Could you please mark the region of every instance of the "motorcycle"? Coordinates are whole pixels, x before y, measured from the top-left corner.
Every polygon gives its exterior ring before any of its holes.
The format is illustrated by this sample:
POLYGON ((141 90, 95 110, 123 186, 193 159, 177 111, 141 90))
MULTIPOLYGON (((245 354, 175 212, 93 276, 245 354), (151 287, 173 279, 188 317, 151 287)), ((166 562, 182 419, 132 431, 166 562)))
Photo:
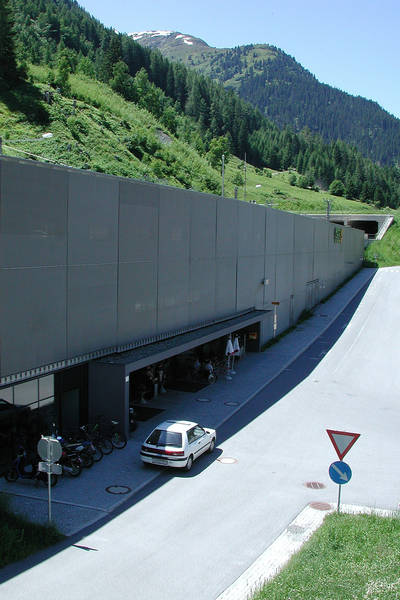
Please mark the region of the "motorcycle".
POLYGON ((78 441, 67 440, 61 436, 57 436, 57 438, 61 444, 63 451, 68 455, 75 454, 79 458, 81 466, 85 468, 90 468, 94 463, 93 453, 88 450, 88 444, 84 442, 78 441))
POLYGON ((83 459, 79 456, 79 452, 73 450, 69 450, 63 446, 62 455, 58 462, 62 468, 63 474, 67 474, 72 477, 76 477, 80 475, 83 467, 83 459))
MULTIPOLYGON (((35 456, 28 457, 28 454, 23 446, 18 446, 17 453, 11 465, 7 470, 5 474, 5 479, 9 482, 16 482, 19 478, 24 479, 29 479, 41 482, 46 486, 48 482, 48 475, 45 473, 38 470, 39 457, 35 456)), ((58 479, 57 474, 50 474, 50 484, 52 487, 57 484, 58 479)))

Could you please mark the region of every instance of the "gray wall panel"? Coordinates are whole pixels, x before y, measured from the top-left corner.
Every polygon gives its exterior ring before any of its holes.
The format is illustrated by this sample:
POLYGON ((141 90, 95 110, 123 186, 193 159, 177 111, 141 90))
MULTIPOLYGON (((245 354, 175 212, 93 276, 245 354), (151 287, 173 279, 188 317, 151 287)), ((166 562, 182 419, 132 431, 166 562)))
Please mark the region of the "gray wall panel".
POLYGON ((66 340, 66 267, 41 267, 43 268, 5 269, 0 270, 1 301, 0 328, 2 374, 8 374, 48 364, 65 358, 66 340))
POLYGON ((238 259, 237 288, 237 310, 239 311, 254 307, 262 307, 264 302, 264 288, 262 281, 264 278, 264 256, 258 257, 245 256, 238 259))
POLYGON ((293 269, 294 277, 294 289, 296 292, 300 289, 303 289, 306 283, 311 281, 314 279, 313 274, 313 253, 296 253, 294 256, 294 265, 293 269))
POLYGON ((159 258, 160 270, 165 270, 165 265, 169 260, 174 260, 178 257, 184 260, 189 260, 189 247, 191 203, 184 191, 179 189, 175 190, 166 188, 161 190, 160 195, 159 226, 159 258))
POLYGON ((189 262, 183 258, 179 259, 179 254, 176 260, 160 260, 158 275, 158 331, 163 332, 188 325, 189 319, 189 262))
POLYGON ((85 173, 71 173, 69 181, 68 222, 68 261, 69 265, 115 263, 118 257, 118 206, 119 200, 118 179, 85 173))
POLYGON ((238 207, 238 224, 239 222, 238 253, 239 256, 255 256, 264 255, 265 249, 265 226, 266 212, 264 207, 252 204, 241 202, 238 207))
POLYGON ((64 265, 66 261, 67 236, 66 232, 67 212, 68 175, 65 170, 55 168, 49 169, 45 166, 23 161, 7 162, 2 163, 0 231, 0 249, 2 264, 9 267, 34 266, 49 266, 64 265))
POLYGON ((276 254, 277 248, 277 239, 278 235, 277 226, 277 220, 279 213, 271 208, 268 207, 266 210, 266 241, 266 254, 276 254))
POLYGON ((89 266, 82 266, 70 267, 68 276, 67 311, 68 334, 67 338, 68 348, 68 358, 77 355, 116 344, 117 338, 117 270, 116 265, 93 265, 89 266))
POLYGON ((119 246, 119 262, 129 262, 146 259, 156 261, 158 256, 158 235, 159 201, 160 191, 157 186, 123 179, 120 184, 119 246))
POLYGON ((324 219, 315 219, 314 243, 316 251, 321 252, 327 251, 329 247, 330 234, 332 226, 324 219))
POLYGON ((288 253, 292 254, 294 246, 294 221, 295 217, 293 214, 280 211, 276 211, 273 226, 276 230, 275 247, 275 251, 277 254, 288 253))
POLYGON ((225 316, 236 311, 236 294, 237 272, 237 262, 236 258, 226 258, 220 258, 216 260, 216 317, 225 316))
POLYGON ((157 263, 148 261, 128 263, 121 263, 119 267, 118 288, 118 344, 126 344, 135 339, 155 334, 157 330, 157 263))
POLYGON ((190 278, 189 317, 189 323, 195 323, 209 319, 213 319, 215 314, 216 294, 216 266, 215 259, 211 258, 202 260, 192 260, 190 264, 190 278))
POLYGON ((238 252, 238 213, 239 201, 226 198, 219 198, 217 201, 217 257, 236 257, 238 252))
POLYGON ((202 194, 204 195, 198 195, 191 200, 191 217, 190 240, 190 255, 192 259, 215 258, 216 250, 216 233, 217 211, 217 201, 215 197, 202 194))
POLYGON ((286 298, 290 297, 293 292, 293 254, 280 254, 276 256, 276 283, 275 294, 277 296, 273 299, 282 302, 286 298))
POLYGON ((267 255, 265 258, 265 262, 264 279, 265 283, 263 286, 263 290, 264 305, 266 308, 270 308, 270 303, 275 300, 276 294, 275 290, 276 288, 275 284, 276 280, 276 262, 275 255, 267 255))
POLYGON ((302 252, 313 252, 314 246, 314 234, 315 220, 309 218, 296 215, 294 219, 294 250, 295 254, 302 252))

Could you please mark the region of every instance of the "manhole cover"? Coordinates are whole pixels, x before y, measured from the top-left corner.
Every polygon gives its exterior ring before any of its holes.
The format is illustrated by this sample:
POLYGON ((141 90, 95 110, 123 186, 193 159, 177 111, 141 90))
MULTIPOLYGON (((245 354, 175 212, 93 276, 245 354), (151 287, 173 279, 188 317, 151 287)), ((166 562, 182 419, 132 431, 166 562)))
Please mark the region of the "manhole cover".
POLYGON ((225 464, 233 464, 238 462, 237 459, 236 459, 232 457, 222 457, 217 459, 220 463, 225 464))
POLYGON ((332 509, 332 507, 330 504, 322 502, 313 502, 308 505, 311 507, 311 508, 322 511, 327 511, 332 509))
POLYGON ((211 400, 206 398, 198 398, 197 401, 199 402, 203 402, 207 403, 212 401, 211 400))
POLYGON ((316 489, 322 489, 326 487, 323 483, 315 481, 309 481, 304 484, 307 488, 316 489))
POLYGON ((229 401, 224 403, 227 406, 237 406, 241 403, 234 401, 229 401))
POLYGON ((287 528, 287 530, 288 532, 294 535, 299 535, 304 533, 305 532, 305 528, 300 526, 294 525, 292 525, 287 528))
POLYGON ((106 487, 106 491, 109 493, 117 495, 123 495, 129 493, 131 490, 131 488, 127 486, 113 485, 106 487))

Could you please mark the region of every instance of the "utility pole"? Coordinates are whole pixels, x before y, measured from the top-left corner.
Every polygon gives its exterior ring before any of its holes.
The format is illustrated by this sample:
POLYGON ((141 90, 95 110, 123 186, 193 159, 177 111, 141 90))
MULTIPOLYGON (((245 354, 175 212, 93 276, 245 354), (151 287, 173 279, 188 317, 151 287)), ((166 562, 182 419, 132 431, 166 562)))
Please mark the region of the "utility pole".
POLYGON ((224 166, 225 156, 226 155, 222 154, 222 189, 221 196, 224 197, 224 166))
POLYGON ((246 159, 246 154, 245 152, 244 165, 244 201, 246 201, 246 188, 247 176, 246 159))
POLYGON ((325 200, 327 204, 326 215, 327 221, 330 221, 330 217, 331 201, 330 199, 325 199, 325 200))

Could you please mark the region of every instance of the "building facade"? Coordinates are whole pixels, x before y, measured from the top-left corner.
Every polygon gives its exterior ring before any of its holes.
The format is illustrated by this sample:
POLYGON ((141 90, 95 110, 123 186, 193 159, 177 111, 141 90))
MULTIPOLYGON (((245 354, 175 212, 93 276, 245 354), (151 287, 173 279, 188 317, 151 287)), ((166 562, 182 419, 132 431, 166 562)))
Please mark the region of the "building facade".
POLYGON ((116 416, 128 427, 128 410, 135 392, 134 373, 156 363, 236 334, 248 351, 259 350, 268 339, 294 324, 304 309, 310 309, 362 266, 363 232, 255 204, 140 181, 6 157, 0 157, 0 397, 17 406, 28 406, 45 414, 47 421, 56 421, 58 426, 91 420, 98 412, 116 416), (279 302, 274 318, 273 302, 279 302))

